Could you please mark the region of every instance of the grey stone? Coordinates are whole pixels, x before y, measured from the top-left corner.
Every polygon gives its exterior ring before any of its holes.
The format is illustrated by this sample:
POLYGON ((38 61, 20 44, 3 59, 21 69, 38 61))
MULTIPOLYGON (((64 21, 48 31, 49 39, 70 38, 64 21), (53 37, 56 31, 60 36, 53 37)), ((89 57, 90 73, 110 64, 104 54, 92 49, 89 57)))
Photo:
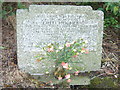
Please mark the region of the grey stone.
POLYGON ((17 12, 17 48, 18 64, 20 69, 25 71, 33 75, 44 75, 46 71, 51 72, 51 73, 55 70, 54 66, 55 64, 54 60, 44 60, 38 63, 36 60, 35 55, 40 53, 43 46, 44 48, 45 44, 57 42, 61 44, 62 46, 65 42, 65 38, 66 39, 70 42, 77 39, 82 38, 88 41, 88 46, 87 48, 89 49, 90 53, 86 55, 82 55, 74 60, 78 62, 79 63, 69 63, 73 68, 72 72, 70 73, 74 73, 74 68, 76 68, 81 71, 95 71, 100 69, 101 65, 102 42, 103 32, 103 18, 104 16, 102 11, 94 10, 89 6, 75 6, 65 5, 67 6, 61 5, 31 5, 28 10, 26 9, 18 9, 17 12), (40 45, 40 48, 35 47, 35 45, 40 45), (80 62, 82 61, 83 63, 80 62), (80 68, 83 67, 82 69, 80 68))

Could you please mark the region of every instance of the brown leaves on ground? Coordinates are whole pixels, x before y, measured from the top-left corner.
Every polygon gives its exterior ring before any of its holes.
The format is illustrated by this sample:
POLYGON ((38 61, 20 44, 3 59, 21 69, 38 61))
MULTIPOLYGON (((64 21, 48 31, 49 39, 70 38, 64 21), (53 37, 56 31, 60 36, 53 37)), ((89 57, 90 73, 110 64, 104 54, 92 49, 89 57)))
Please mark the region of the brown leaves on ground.
POLYGON ((1 70, 0 75, 1 76, 0 81, 0 86, 3 87, 12 87, 16 88, 23 87, 33 87, 31 88, 38 87, 43 87, 47 86, 46 84, 35 79, 33 77, 26 73, 18 69, 17 64, 17 55, 16 50, 17 52, 16 37, 15 38, 16 31, 12 28, 15 26, 13 25, 13 27, 9 26, 11 25, 16 23, 14 23, 14 19, 12 23, 11 19, 12 20, 13 17, 13 19, 16 18, 13 16, 12 18, 12 15, 10 18, 9 16, 8 22, 5 20, 3 20, 2 30, 3 34, 2 32, 3 36, 2 34, 3 38, 2 36, 2 43, 5 48, 6 49, 2 50, 2 60, 0 62, 1 66, 0 67, 1 70))
POLYGON ((4 83, 3 86, 6 87, 21 88, 23 88, 28 87, 26 88, 30 87, 34 88, 35 87, 39 88, 47 86, 48 86, 50 85, 46 85, 46 84, 35 79, 30 75, 20 70, 16 67, 17 68, 13 67, 15 68, 4 68, 3 77, 2 75, 3 83, 4 83))

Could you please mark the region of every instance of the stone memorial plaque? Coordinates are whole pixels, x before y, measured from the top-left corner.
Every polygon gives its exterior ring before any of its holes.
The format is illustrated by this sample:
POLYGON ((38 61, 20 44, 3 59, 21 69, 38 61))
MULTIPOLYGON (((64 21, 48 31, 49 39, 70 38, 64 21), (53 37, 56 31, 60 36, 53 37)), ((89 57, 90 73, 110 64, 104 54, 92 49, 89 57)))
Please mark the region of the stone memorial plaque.
POLYGON ((40 53, 42 48, 43 47, 47 44, 57 42, 61 44, 59 45, 63 45, 65 42, 66 39, 70 42, 78 39, 81 38, 88 41, 88 44, 87 49, 88 47, 90 53, 86 55, 83 55, 76 59, 77 63, 72 62, 68 63, 73 67, 73 72, 75 67, 81 71, 92 71, 99 70, 101 66, 101 61, 102 45, 103 25, 103 12, 96 10, 91 10, 93 9, 89 6, 72 6, 66 5, 68 6, 58 5, 31 5, 28 10, 26 9, 18 9, 17 12, 17 48, 18 64, 20 69, 30 73, 31 74, 33 74, 44 75, 46 71, 53 72, 55 68, 55 62, 52 60, 44 60, 39 62, 39 63, 34 59, 37 59, 33 56, 40 53), (39 45, 41 47, 39 48, 35 47, 35 45, 39 45), (83 67, 82 69, 79 67, 83 67), (83 63, 80 62, 82 61, 83 63))

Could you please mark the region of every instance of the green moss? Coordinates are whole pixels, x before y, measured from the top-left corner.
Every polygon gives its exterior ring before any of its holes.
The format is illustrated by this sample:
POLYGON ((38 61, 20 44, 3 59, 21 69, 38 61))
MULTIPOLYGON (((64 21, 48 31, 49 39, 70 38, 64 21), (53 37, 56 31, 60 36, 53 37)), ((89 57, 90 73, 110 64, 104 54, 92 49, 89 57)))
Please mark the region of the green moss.
POLYGON ((109 77, 107 77, 101 78, 98 77, 94 78, 92 81, 91 79, 91 83, 89 87, 92 88, 118 88, 118 79, 109 77))
POLYGON ((96 78, 92 80, 91 83, 93 85, 98 85, 103 82, 101 80, 100 78, 96 78))

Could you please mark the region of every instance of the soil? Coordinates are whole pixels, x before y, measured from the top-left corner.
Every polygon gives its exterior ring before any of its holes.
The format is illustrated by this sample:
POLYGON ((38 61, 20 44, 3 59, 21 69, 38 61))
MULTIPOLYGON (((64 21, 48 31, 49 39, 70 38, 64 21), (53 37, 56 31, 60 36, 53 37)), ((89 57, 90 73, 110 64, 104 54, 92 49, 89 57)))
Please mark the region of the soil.
MULTIPOLYGON (((0 81, 1 81, 0 86, 3 87, 12 87, 16 88, 21 87, 28 87, 26 88, 33 87, 37 87, 42 88, 47 86, 54 87, 46 83, 38 81, 28 74, 24 72, 20 71, 17 65, 17 51, 16 34, 14 17, 16 16, 14 16, 9 17, 13 19, 10 20, 9 18, 2 20, 2 43, 5 48, 5 49, 0 51, 2 51, 2 71, 0 72, 1 77, 2 77, 0 81), (14 21, 11 21, 12 20, 14 21)), ((103 59, 108 60, 105 58, 109 58, 111 62, 112 58, 113 59, 117 62, 120 62, 120 45, 119 32, 114 31, 111 27, 109 30, 104 30, 103 48, 103 59)), ((103 68, 104 72, 108 75, 112 73, 113 75, 118 73, 118 72, 118 68, 116 69, 117 71, 112 71, 109 69, 103 68)), ((119 64, 113 63, 116 67, 119 67, 119 64)))

